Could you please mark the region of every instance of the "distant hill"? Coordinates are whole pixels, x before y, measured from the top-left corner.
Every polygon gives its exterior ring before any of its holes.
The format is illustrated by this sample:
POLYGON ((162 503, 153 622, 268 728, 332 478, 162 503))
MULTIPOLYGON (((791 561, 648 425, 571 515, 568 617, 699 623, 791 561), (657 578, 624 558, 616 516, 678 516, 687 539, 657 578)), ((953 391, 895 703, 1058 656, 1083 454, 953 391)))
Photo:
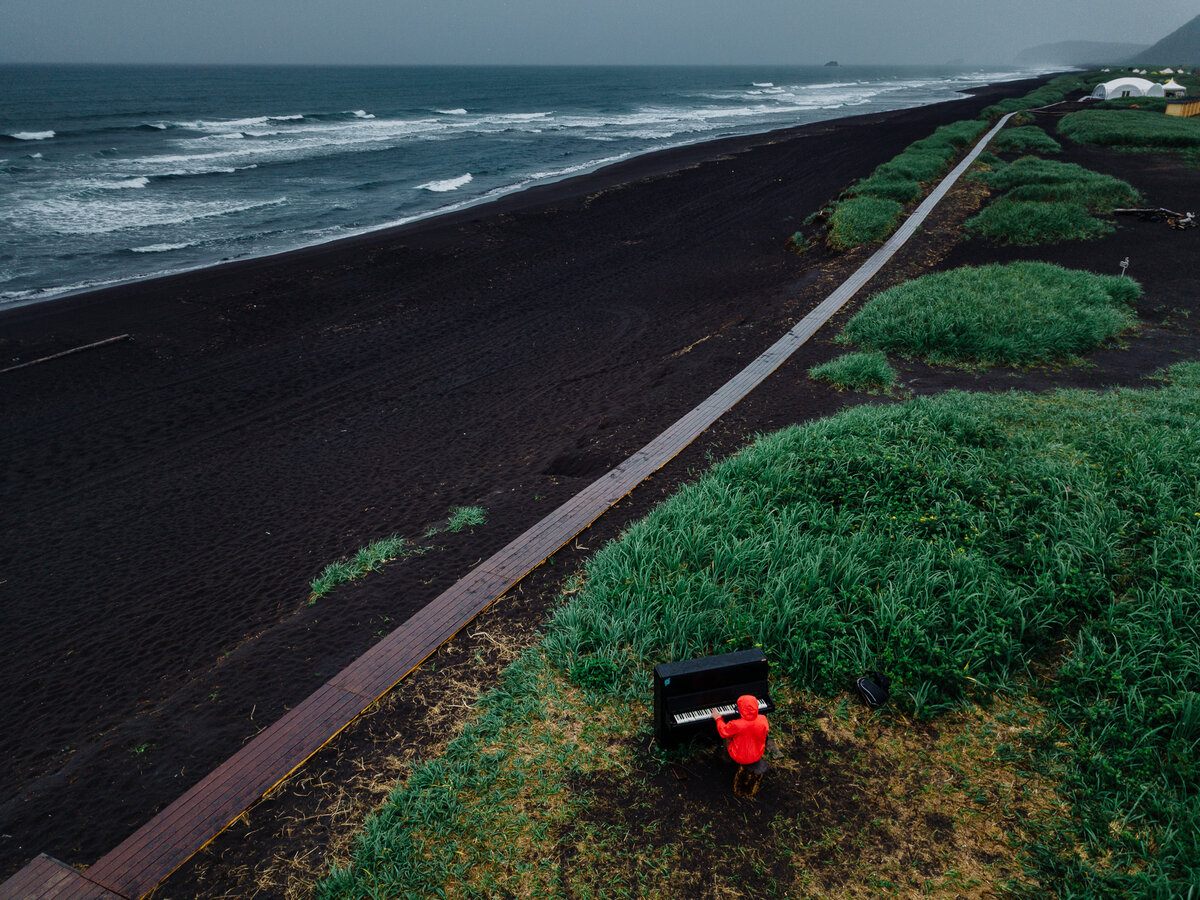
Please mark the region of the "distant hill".
POLYGON ((1148 49, 1146 44, 1094 42, 1090 41, 1066 41, 1036 46, 1025 50, 1016 57, 1016 63, 1024 65, 1055 64, 1078 66, 1117 64, 1148 49))
POLYGON ((1200 17, 1199 15, 1149 48, 1137 54, 1128 61, 1132 64, 1138 64, 1158 66, 1193 65, 1200 64, 1200 17))

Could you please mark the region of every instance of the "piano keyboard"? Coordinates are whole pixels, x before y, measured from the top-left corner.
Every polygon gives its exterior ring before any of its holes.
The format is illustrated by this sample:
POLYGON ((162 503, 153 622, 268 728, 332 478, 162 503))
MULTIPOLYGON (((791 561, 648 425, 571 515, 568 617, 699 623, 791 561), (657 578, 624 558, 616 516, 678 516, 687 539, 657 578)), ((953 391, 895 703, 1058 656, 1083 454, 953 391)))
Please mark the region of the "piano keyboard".
MULTIPOLYGON (((672 717, 675 725, 685 725, 711 718, 713 713, 716 712, 725 717, 739 713, 735 702, 731 704, 685 712, 676 714, 672 717)), ((760 712, 766 709, 768 705, 766 701, 760 698, 758 704, 760 712)))

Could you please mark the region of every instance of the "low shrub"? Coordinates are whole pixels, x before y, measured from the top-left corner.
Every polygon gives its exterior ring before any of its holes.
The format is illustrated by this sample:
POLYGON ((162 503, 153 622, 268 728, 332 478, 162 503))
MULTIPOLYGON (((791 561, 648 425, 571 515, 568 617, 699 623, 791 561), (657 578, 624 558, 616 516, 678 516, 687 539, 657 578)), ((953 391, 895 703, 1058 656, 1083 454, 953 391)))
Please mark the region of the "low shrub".
POLYGON ((828 382, 839 388, 868 392, 887 390, 895 386, 896 373, 889 363, 886 354, 880 351, 861 351, 842 355, 828 362, 810 369, 808 375, 815 380, 828 382))
POLYGON ((990 146, 997 152, 1055 153, 1061 152, 1061 145, 1040 128, 1030 125, 1004 129, 992 139, 990 146))
POLYGON ((1039 262, 961 268, 927 275, 875 295, 847 324, 839 340, 882 351, 922 357, 934 362, 1018 365, 1069 359, 1098 348, 1135 323, 1131 308, 1141 293, 1140 286, 1129 278, 1097 275, 1039 262))
POLYGON ((829 220, 828 243, 834 249, 843 250, 885 239, 894 229, 902 210, 901 204, 893 200, 874 197, 854 197, 838 204, 829 220))
POLYGON ((1066 240, 1086 240, 1095 239, 1115 231, 1114 225, 1092 217, 1084 206, 1067 202, 1039 202, 1002 199, 993 203, 965 223, 964 228, 968 234, 976 234, 994 243, 1005 245, 1030 246, 1054 243, 1066 240))

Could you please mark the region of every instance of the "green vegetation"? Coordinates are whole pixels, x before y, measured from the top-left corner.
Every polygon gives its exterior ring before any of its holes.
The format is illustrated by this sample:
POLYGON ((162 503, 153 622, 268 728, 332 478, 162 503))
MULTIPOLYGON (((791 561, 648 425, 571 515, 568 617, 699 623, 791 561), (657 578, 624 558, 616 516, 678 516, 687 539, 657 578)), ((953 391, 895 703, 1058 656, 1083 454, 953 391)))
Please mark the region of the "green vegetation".
POLYGON ((998 152, 1057 153, 1061 151, 1061 145, 1047 134, 1039 127, 1028 125, 1014 128, 1007 128, 1001 131, 990 143, 991 148, 998 152))
MULTIPOLYGON (((408 539, 393 534, 387 537, 377 540, 360 549, 349 560, 341 560, 328 564, 310 584, 310 604, 322 598, 339 585, 362 578, 369 573, 379 571, 386 562, 426 552, 429 547, 422 547, 408 539)), ((481 525, 486 522, 486 511, 481 507, 456 507, 449 509, 448 521, 444 529, 436 527, 430 528, 423 537, 429 538, 443 530, 452 533, 457 533, 467 528, 481 525)))
MULTIPOLYGON (((943 714, 942 743, 904 761, 924 781, 955 786, 941 798, 956 816, 1007 822, 1028 871, 1007 886, 1030 896, 1187 896, 1200 854, 1200 499, 1199 363, 1175 366, 1159 389, 986 395, 956 393, 884 407, 863 407, 766 437, 674 496, 596 555, 549 624, 543 644, 521 657, 443 756, 418 768, 369 821, 352 860, 317 887, 320 898, 460 896, 669 896, 681 884, 707 884, 724 798, 668 821, 657 812, 701 759, 691 753, 647 755, 643 747, 651 666, 656 662, 761 645, 774 662, 778 734, 801 748, 780 761, 775 789, 787 799, 770 823, 738 822, 738 833, 756 831, 734 867, 772 896, 804 894, 825 863, 859 859, 894 828, 889 846, 923 829, 902 819, 915 804, 929 823, 935 793, 869 794, 897 766, 886 745, 917 733, 901 718, 848 713, 844 704, 817 721, 808 690, 836 698, 856 673, 873 666, 891 674, 894 706, 912 717, 943 714), (853 803, 868 793, 864 818, 805 803, 814 792, 853 803), (1039 702, 1010 705, 998 695, 1028 692, 1039 702), (1057 778, 1057 803, 1044 778, 1057 778)), ((973 881, 937 856, 939 874, 922 885, 912 866, 851 869, 852 884, 877 891, 961 891, 973 881)), ((968 832, 965 819, 948 816, 957 844, 968 832)))
POLYGON ((810 369, 808 373, 812 379, 828 382, 840 388, 852 390, 877 392, 889 390, 895 386, 897 375, 888 362, 886 354, 880 351, 865 351, 844 354, 828 362, 810 369))
POLYGON ((847 324, 838 340, 882 351, 920 357, 935 363, 1022 365, 1067 360, 1091 351, 1116 337, 1136 322, 1132 310, 1142 290, 1134 280, 1116 276, 1101 276, 1038 262, 1018 262, 1010 264, 960 268, 919 277, 876 295, 847 324))
POLYGON ((1010 98, 988 107, 981 114, 982 118, 993 121, 1008 113, 1037 108, 1059 102, 1078 91, 1089 93, 1100 83, 1118 76, 1111 73, 1094 71, 1086 73, 1072 73, 1058 77, 1020 98, 1010 98))
POLYGON ((848 191, 850 198, 839 203, 829 218, 828 244, 835 249, 843 250, 885 239, 896 228, 903 205, 920 197, 923 192, 922 182, 930 182, 944 175, 961 149, 971 144, 987 126, 981 121, 965 120, 940 127, 928 137, 915 142, 891 160, 877 167, 869 177, 859 182, 848 191))
POLYGON ((1115 226, 1090 215, 1085 207, 1075 203, 1024 201, 1003 199, 992 203, 980 213, 966 222, 963 229, 969 234, 976 234, 996 244, 1022 246, 1032 246, 1055 243, 1068 240, 1092 240, 1115 231, 1115 226))
POLYGON ((1078 165, 1025 156, 1011 163, 995 165, 988 171, 977 171, 975 176, 993 190, 1008 192, 964 224, 967 234, 978 234, 995 243, 1024 246, 1054 243, 1065 240, 1084 240, 1097 238, 1115 230, 1112 224, 1093 217, 1088 212, 1110 212, 1116 207, 1138 202, 1141 196, 1131 185, 1119 179, 1092 171, 1078 165))
POLYGON ((872 175, 858 183, 852 190, 853 194, 860 197, 872 197, 891 200, 904 204, 916 199, 921 195, 922 189, 919 181, 907 175, 879 167, 872 175))
POLYGON ((1161 114, 1165 112, 1168 100, 1164 97, 1131 97, 1116 98, 1096 103, 1093 109, 1103 110, 1108 109, 1139 109, 1161 114))
POLYGON ((455 506, 450 509, 446 530, 451 533, 457 533, 467 528, 479 526, 485 524, 487 517, 486 511, 481 507, 476 506, 468 507, 455 506))
POLYGON ((840 202, 829 219, 828 244, 835 249, 844 250, 885 239, 894 229, 902 211, 901 204, 893 200, 870 197, 856 197, 840 202))
POLYGON ((1006 191, 1005 199, 1021 201, 1071 202, 1095 212, 1111 212, 1114 208, 1139 202, 1141 198, 1137 190, 1125 181, 1087 169, 1078 165, 1026 156, 978 177, 993 190, 1006 191))
POLYGON ((1079 143, 1096 145, 1155 150, 1200 148, 1200 123, 1197 119, 1166 116, 1160 113, 1131 109, 1127 110, 1087 110, 1069 114, 1061 120, 1058 127, 1059 133, 1079 143))
POLYGON ((378 571, 386 562, 422 551, 409 540, 393 533, 387 537, 377 540, 360 549, 348 560, 339 560, 326 566, 318 577, 313 580, 310 585, 311 595, 310 602, 322 598, 337 586, 360 578, 371 572, 378 571))

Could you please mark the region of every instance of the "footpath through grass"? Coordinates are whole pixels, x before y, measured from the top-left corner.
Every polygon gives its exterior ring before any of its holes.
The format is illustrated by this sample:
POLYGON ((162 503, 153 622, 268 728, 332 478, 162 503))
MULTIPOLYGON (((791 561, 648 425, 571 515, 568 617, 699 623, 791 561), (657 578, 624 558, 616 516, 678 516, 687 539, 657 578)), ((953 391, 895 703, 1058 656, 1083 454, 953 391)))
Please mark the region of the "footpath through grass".
POLYGON ((368 822, 353 859, 317 887, 319 897, 672 896, 673 886, 709 883, 714 819, 677 806, 671 765, 700 766, 686 751, 675 760, 648 749, 650 669, 657 662, 761 645, 772 660, 781 705, 776 732, 805 752, 787 753, 769 790, 776 810, 730 867, 753 881, 752 895, 876 896, 918 890, 946 896, 1003 879, 1014 893, 1079 897, 1184 896, 1200 883, 1200 392, 1200 363, 1175 366, 1160 389, 973 396, 962 392, 885 407, 863 407, 763 438, 666 502, 595 556, 536 647, 513 666, 500 688, 485 697, 447 753, 415 772, 368 822), (1018 847, 971 857, 933 856, 938 871, 919 872, 895 860, 896 842, 923 829, 905 813, 943 764, 958 787, 950 810, 924 812, 924 828, 966 835, 972 804, 980 821, 1007 830, 1018 847), (950 722, 924 755, 888 757, 878 768, 862 768, 865 751, 820 755, 832 727, 873 735, 871 747, 913 737, 902 715, 950 722), (864 723, 837 713, 816 721, 817 697, 835 698, 867 667, 893 677, 892 712, 864 723), (870 787, 898 766, 912 782, 903 803, 870 787), (1063 803, 1028 789, 1047 777, 1056 781, 1063 803), (855 812, 835 815, 811 798, 845 802, 855 812), (854 868, 863 853, 880 860, 879 867, 854 868))

